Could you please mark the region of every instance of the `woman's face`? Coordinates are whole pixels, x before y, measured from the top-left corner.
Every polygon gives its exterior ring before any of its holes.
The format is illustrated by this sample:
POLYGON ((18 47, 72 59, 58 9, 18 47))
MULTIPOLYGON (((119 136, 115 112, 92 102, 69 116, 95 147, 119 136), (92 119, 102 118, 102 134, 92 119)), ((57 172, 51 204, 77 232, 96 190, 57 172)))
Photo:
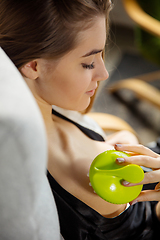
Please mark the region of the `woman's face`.
POLYGON ((108 73, 105 67, 102 57, 102 50, 104 49, 106 40, 106 22, 104 17, 97 17, 94 25, 89 29, 84 31, 79 34, 79 38, 80 40, 78 46, 73 50, 64 56, 58 61, 39 59, 39 63, 38 67, 39 75, 38 79, 36 81, 36 90, 39 96, 45 101, 52 105, 56 105, 65 109, 81 111, 87 108, 90 102, 91 97, 93 96, 97 87, 97 82, 105 80, 108 78, 108 73))

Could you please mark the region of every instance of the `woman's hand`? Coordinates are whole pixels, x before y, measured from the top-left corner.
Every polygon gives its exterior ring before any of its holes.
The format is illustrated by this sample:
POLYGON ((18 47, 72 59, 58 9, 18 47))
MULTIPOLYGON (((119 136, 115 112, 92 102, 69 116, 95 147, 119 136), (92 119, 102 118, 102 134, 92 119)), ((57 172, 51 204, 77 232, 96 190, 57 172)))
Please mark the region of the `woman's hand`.
MULTIPOLYGON (((136 145, 120 144, 116 144, 115 147, 116 150, 128 152, 131 154, 131 157, 126 157, 125 159, 121 158, 122 159, 117 159, 117 163, 122 164, 126 162, 128 163, 137 164, 137 165, 147 167, 152 169, 154 171, 150 171, 144 174, 144 179, 140 182, 137 184, 129 183, 125 181, 124 180, 123 185, 127 187, 141 184, 145 184, 159 182, 156 186, 154 190, 148 190, 142 191, 138 197, 129 204, 133 204, 132 205, 137 202, 148 201, 160 201, 160 155, 159 155, 152 151, 148 148, 143 146, 144 145, 136 145)), ((157 211, 157 215, 160 219, 160 202, 157 206, 156 211, 157 211)))
MULTIPOLYGON (((152 151, 148 148, 143 146, 144 145, 129 145, 125 144, 121 145, 122 144, 116 144, 115 147, 116 150, 129 152, 132 155, 133 152, 133 156, 129 157, 127 157, 124 159, 117 159, 118 164, 122 164, 125 162, 139 165, 140 166, 149 167, 147 168, 152 168, 153 171, 148 171, 150 172, 145 173, 144 178, 141 182, 137 184, 129 183, 124 181, 123 184, 124 185, 128 187, 142 184, 146 184, 150 183, 160 182, 160 156, 152 151)), ((150 190, 140 192, 142 193, 133 201, 160 201, 160 183, 158 183, 156 186, 155 190, 150 190)))

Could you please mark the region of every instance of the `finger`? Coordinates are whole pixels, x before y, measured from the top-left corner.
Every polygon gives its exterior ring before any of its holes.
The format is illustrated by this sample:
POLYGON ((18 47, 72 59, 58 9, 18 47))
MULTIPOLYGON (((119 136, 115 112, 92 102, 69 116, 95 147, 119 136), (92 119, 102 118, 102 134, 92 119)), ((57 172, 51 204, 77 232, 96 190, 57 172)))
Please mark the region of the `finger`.
POLYGON ((152 156, 141 155, 138 155, 134 156, 122 158, 119 159, 119 158, 116 159, 119 164, 122 163, 128 162, 126 163, 136 164, 140 166, 144 166, 149 168, 156 169, 160 168, 160 157, 156 158, 150 157, 152 156))
POLYGON ((121 151, 125 151, 134 152, 139 154, 148 155, 152 157, 158 157, 160 156, 148 148, 144 146, 139 144, 139 145, 123 144, 116 144, 115 147, 115 149, 121 151))
POLYGON ((135 186, 138 185, 142 185, 152 183, 160 182, 160 170, 154 170, 156 171, 151 171, 144 174, 144 178, 141 182, 134 184, 136 183, 131 183, 126 181, 122 181, 122 185, 126 186, 127 187, 135 186))
POLYGON ((130 205, 133 205, 138 202, 151 201, 160 201, 160 191, 154 190, 145 190, 144 192, 143 190, 137 198, 130 202, 130 205))

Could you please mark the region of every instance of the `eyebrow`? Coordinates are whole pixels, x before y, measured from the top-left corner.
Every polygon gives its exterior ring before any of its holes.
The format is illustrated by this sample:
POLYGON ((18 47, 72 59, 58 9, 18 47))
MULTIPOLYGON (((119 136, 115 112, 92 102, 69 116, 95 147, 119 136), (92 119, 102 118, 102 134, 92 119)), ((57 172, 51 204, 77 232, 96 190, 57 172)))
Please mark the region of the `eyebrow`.
POLYGON ((103 49, 99 50, 93 50, 87 53, 83 56, 81 57, 87 57, 93 55, 94 55, 103 51, 103 49))

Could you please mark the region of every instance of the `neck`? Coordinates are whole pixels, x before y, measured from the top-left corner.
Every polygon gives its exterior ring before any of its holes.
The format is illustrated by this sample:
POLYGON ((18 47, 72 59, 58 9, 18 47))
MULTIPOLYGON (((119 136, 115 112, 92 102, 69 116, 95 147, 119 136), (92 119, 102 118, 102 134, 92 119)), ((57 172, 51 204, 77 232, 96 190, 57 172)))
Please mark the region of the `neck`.
POLYGON ((24 81, 25 80, 33 95, 39 107, 43 117, 46 127, 47 133, 51 128, 52 126, 53 128, 52 112, 52 105, 51 105, 46 102, 38 95, 34 84, 35 84, 34 81, 28 78, 24 77, 24 81))
POLYGON ((37 102, 42 114, 46 127, 47 132, 50 131, 51 128, 53 128, 52 111, 52 105, 49 104, 41 100, 36 99, 37 102))

